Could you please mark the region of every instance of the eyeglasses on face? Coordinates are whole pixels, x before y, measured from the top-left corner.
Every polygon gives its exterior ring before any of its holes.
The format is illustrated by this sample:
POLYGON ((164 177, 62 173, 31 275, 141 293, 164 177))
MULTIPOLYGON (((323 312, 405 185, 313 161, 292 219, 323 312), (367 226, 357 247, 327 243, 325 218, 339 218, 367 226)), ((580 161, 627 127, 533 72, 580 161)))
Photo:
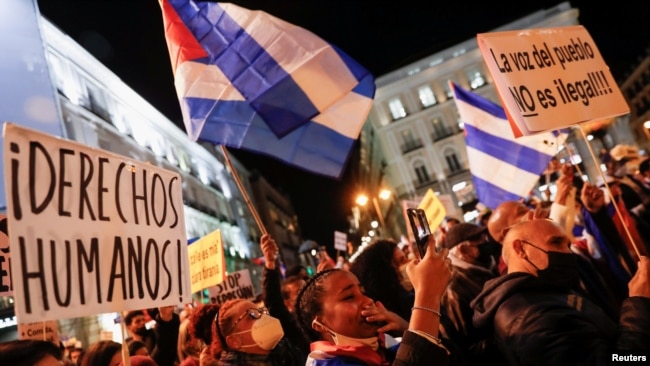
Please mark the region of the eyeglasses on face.
POLYGON ((230 330, 227 334, 231 334, 235 329, 237 325, 242 319, 248 315, 251 319, 256 320, 261 318, 263 314, 268 315, 270 315, 268 310, 264 307, 259 307, 261 308, 250 308, 245 311, 242 315, 240 315, 234 323, 230 330))

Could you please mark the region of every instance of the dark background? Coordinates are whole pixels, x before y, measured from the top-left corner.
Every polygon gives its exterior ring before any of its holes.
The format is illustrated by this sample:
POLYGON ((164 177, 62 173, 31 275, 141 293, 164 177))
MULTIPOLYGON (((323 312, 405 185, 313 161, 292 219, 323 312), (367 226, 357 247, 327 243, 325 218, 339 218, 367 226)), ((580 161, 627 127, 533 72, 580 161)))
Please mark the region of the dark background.
MULTIPOLYGON (((478 33, 487 32, 538 10, 557 5, 559 1, 449 1, 413 0, 391 1, 339 0, 252 0, 230 2, 252 10, 263 10, 286 21, 303 27, 342 49, 378 76, 473 37, 478 33)), ((163 28, 160 6, 158 0, 37 0, 41 13, 89 51, 106 66, 183 130, 163 28)), ((304 239, 312 239, 323 245, 333 246, 333 231, 347 231, 347 217, 359 188, 352 185, 351 179, 354 173, 348 168, 340 181, 311 174, 259 155, 230 149, 235 157, 251 170, 257 169, 281 191, 289 195, 298 214, 304 239)), ((635 66, 650 44, 646 25, 650 14, 648 6, 636 1, 597 2, 592 0, 570 1, 580 12, 579 21, 590 33, 616 79, 620 79, 635 66)))

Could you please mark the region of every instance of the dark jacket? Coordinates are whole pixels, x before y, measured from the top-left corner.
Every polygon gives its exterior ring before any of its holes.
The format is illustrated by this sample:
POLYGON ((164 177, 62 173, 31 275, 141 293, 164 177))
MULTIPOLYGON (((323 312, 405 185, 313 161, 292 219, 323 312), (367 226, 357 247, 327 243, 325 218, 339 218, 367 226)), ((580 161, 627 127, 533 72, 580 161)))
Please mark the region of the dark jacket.
POLYGON ((156 337, 156 345, 151 355, 154 360, 160 366, 174 366, 177 361, 177 351, 180 323, 180 318, 178 314, 174 313, 170 321, 166 322, 161 319, 159 315, 156 315, 156 323, 155 327, 156 337))
POLYGON ((269 311, 270 315, 280 320, 284 333, 283 342, 279 346, 285 347, 284 352, 290 352, 295 360, 297 365, 304 365, 306 359, 309 352, 310 343, 305 337, 297 323, 296 317, 285 306, 281 291, 281 275, 279 269, 271 270, 265 267, 263 273, 263 292, 264 304, 269 311))
POLYGON ((650 299, 638 297, 628 298, 623 302, 620 320, 616 323, 598 306, 586 298, 574 292, 559 288, 526 273, 512 273, 486 282, 483 290, 472 303, 474 310, 473 322, 476 327, 493 330, 499 348, 510 365, 606 365, 616 350, 626 351, 646 349, 650 343, 650 299))
POLYGON ((480 363, 489 364, 499 364, 504 360, 493 342, 492 332, 480 331, 474 327, 472 320, 474 312, 470 305, 471 301, 480 293, 485 282, 498 276, 495 271, 467 264, 460 267, 457 261, 453 268, 450 281, 441 300, 441 308, 447 315, 452 326, 444 329, 445 336, 454 342, 461 351, 465 365, 476 365, 480 363))

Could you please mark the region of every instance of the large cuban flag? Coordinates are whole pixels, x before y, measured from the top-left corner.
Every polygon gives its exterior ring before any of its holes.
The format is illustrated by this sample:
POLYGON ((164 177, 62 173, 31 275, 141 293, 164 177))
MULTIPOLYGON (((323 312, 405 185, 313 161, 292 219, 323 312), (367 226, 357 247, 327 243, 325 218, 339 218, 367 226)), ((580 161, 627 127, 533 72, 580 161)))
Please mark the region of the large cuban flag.
POLYGON ((494 210, 503 201, 518 200, 527 197, 538 181, 540 176, 567 137, 566 131, 556 132, 548 132, 515 138, 503 108, 481 96, 466 90, 450 82, 459 114, 464 125, 469 164, 479 201, 494 210))
POLYGON ((349 155, 371 108, 375 91, 374 77, 364 68, 339 49, 304 29, 281 20, 261 11, 251 11, 232 4, 189 0, 160 0, 166 36, 175 79, 175 84, 187 133, 194 140, 201 140, 265 154, 308 171, 336 178, 341 176, 349 155))

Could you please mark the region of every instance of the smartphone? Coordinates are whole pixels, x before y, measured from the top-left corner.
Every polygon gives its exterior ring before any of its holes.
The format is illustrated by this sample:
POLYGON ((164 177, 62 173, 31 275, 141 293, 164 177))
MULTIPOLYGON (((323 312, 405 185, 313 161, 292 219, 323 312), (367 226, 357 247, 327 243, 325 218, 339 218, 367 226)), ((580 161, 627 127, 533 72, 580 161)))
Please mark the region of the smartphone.
POLYGON ((420 259, 424 257, 426 253, 428 245, 429 238, 431 234, 430 227, 424 210, 415 208, 410 208, 406 211, 408 217, 413 235, 414 235, 417 249, 420 259))

